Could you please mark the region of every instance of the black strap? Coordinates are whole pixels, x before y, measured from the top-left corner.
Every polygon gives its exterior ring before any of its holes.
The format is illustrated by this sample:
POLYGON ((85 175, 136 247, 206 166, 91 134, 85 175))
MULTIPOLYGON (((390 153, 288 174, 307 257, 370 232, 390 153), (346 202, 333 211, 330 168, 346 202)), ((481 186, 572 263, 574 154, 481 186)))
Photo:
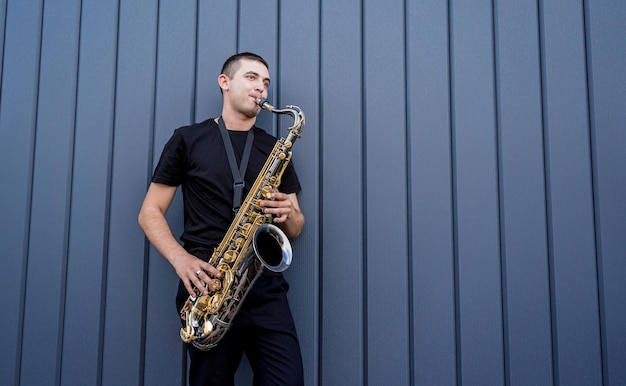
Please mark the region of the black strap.
POLYGON ((218 121, 218 124, 228 158, 229 163, 233 177, 233 187, 234 191, 233 202, 233 211, 237 212, 241 206, 243 190, 245 186, 244 179, 251 151, 254 138, 253 127, 248 132, 246 142, 242 156, 241 163, 238 168, 232 143, 223 119, 221 116, 218 121))

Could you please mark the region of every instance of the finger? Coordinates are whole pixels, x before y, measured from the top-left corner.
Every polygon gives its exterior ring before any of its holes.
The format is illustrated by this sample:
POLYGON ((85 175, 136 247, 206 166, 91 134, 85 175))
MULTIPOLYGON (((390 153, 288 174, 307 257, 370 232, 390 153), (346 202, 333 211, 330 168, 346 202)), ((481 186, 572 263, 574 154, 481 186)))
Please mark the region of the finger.
POLYGON ((264 213, 273 215, 272 216, 272 221, 275 222, 284 222, 289 215, 289 209, 283 208, 275 208, 273 209, 265 209, 264 213))
MULTIPOLYGON (((216 284, 212 279, 210 275, 209 275, 204 271, 198 271, 197 274, 198 278, 210 288, 214 289, 216 288, 216 284)), ((206 291, 206 289, 203 283, 202 285, 202 289, 206 291)), ((208 292, 204 294, 206 294, 209 292, 207 291, 208 292)))
POLYGON ((271 198, 274 200, 280 201, 284 201, 288 199, 288 195, 284 193, 279 192, 275 192, 271 194, 271 198))
POLYGON ((201 294, 206 295, 208 294, 208 291, 204 284, 205 282, 200 277, 203 273, 201 272, 200 274, 196 274, 191 277, 190 280, 192 286, 196 288, 201 294))
POLYGON ((262 200, 260 201, 260 205, 264 207, 283 207, 288 206, 291 204, 287 194, 281 193, 272 193, 269 200, 262 200))
POLYGON ((266 205, 261 205, 265 208, 263 209, 269 210, 275 213, 284 211, 285 209, 290 210, 291 206, 291 202, 289 200, 285 200, 283 201, 266 201, 266 205))
POLYGON ((195 299, 197 296, 197 295, 191 282, 192 281, 184 280, 183 281, 184 285, 190 297, 195 300, 195 299))
POLYGON ((220 277, 220 273, 217 269, 207 262, 202 261, 201 267, 202 271, 206 272, 209 276, 216 277, 220 277))
POLYGON ((282 223, 286 221, 288 217, 288 215, 284 214, 279 214, 281 215, 277 215, 273 218, 273 222, 276 223, 282 223))

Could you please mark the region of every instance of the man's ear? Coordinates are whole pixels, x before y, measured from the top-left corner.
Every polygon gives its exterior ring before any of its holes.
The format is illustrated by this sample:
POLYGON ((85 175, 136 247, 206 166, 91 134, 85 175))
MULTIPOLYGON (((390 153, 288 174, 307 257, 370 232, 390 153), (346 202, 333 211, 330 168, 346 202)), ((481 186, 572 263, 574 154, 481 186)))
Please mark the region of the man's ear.
POLYGON ((222 91, 222 92, 228 90, 229 86, 229 78, 224 74, 220 74, 218 77, 218 84, 222 91))

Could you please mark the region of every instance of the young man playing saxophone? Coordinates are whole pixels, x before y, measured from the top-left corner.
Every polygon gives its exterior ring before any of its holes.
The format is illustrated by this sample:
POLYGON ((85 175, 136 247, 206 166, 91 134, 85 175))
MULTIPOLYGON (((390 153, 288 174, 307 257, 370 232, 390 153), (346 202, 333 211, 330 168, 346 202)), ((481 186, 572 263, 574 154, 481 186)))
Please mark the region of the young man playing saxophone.
MULTIPOLYGON (((255 125, 256 117, 261 109, 257 103, 258 99, 266 98, 270 81, 268 66, 264 59, 252 53, 242 53, 230 57, 225 63, 217 80, 223 96, 222 117, 177 129, 165 147, 155 171, 139 214, 139 224, 154 247, 170 262, 180 279, 177 306, 179 311, 189 296, 207 295, 209 291, 203 284, 214 286, 221 273, 207 262, 215 248, 223 238, 234 217, 233 177, 227 156, 226 141, 220 136, 219 123, 225 124, 238 164, 244 159, 249 159, 244 179, 246 188, 251 187, 277 140, 255 125), (184 214, 184 230, 181 237, 182 247, 174 237, 165 216, 179 184, 183 192, 184 214), (249 157, 245 156, 247 138, 253 138, 249 157)), ((286 297, 288 285, 282 274, 265 270, 251 289, 234 319, 232 326, 217 346, 208 351, 202 351, 188 343, 190 359, 189 385, 234 385, 234 376, 244 352, 254 372, 254 385, 303 385, 302 360, 294 323, 286 297)), ((304 225, 304 217, 300 209, 297 197, 300 185, 291 162, 283 174, 279 192, 272 193, 271 199, 261 201, 264 212, 273 216, 273 221, 291 240, 299 235, 304 225)))

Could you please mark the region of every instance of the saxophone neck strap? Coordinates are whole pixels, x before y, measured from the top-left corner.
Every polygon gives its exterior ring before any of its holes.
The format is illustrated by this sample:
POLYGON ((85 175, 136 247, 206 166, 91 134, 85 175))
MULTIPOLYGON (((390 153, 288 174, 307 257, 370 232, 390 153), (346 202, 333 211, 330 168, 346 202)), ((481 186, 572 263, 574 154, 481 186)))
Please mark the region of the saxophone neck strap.
POLYGON ((239 209, 242 202, 243 190, 245 186, 244 178, 248 163, 254 138, 253 127, 248 132, 246 142, 239 167, 238 168, 233 146, 229 134, 222 117, 219 117, 218 124, 230 166, 233 178, 233 211, 236 213, 239 209))

